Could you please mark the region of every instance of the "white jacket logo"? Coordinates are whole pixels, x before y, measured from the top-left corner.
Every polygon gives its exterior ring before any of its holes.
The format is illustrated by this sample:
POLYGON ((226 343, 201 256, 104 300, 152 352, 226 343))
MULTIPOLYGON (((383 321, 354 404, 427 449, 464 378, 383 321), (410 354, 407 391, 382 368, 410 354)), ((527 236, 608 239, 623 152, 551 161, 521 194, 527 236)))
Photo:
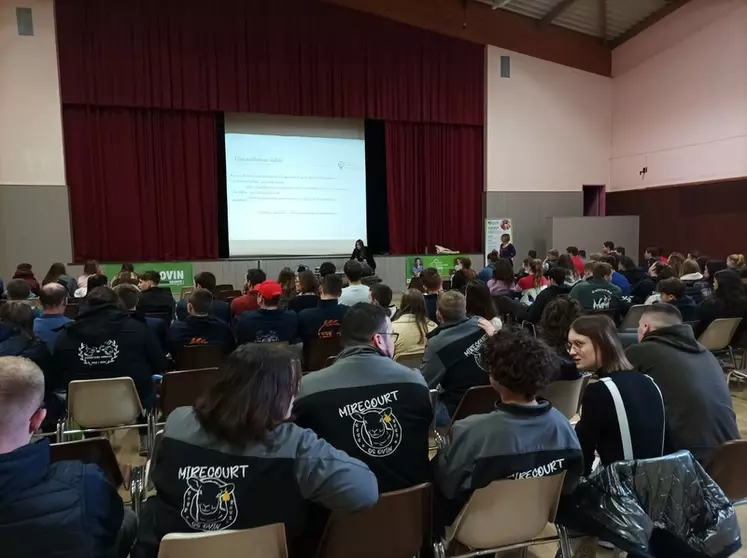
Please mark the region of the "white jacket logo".
POLYGON ((82 342, 78 349, 78 356, 82 363, 88 366, 111 364, 116 360, 119 354, 119 348, 115 340, 110 340, 100 346, 91 347, 82 342))
POLYGON ((480 369, 485 370, 485 367, 483 363, 483 354, 485 345, 488 339, 487 335, 485 335, 479 339, 467 348, 464 352, 465 357, 470 357, 471 355, 474 359, 476 364, 480 369))
POLYGON ((385 457, 391 455, 398 447, 402 439, 402 429, 390 406, 383 409, 375 408, 362 412, 356 412, 349 415, 354 419, 353 428, 354 441, 361 451, 373 457, 385 457))
POLYGON ((238 514, 237 502, 234 495, 235 487, 234 483, 227 483, 217 478, 188 478, 187 483, 188 487, 184 494, 181 516, 192 529, 203 531, 215 531, 227 529, 236 521, 238 514))

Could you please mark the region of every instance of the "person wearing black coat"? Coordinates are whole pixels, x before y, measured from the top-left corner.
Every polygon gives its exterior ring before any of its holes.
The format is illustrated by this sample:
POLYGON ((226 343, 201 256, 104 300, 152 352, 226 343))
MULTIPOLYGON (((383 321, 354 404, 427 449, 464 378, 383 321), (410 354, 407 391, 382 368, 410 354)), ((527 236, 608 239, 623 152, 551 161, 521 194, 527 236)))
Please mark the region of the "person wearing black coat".
POLYGON ((173 322, 167 332, 167 343, 168 349, 172 356, 176 356, 180 348, 187 345, 216 345, 222 347, 226 354, 232 351, 235 346, 235 341, 233 333, 228 323, 208 313, 213 303, 213 294, 206 289, 197 289, 191 293, 188 303, 188 316, 183 320, 173 322))
POLYGON ((646 271, 636 265, 632 258, 625 256, 621 256, 618 263, 619 273, 626 277, 631 287, 631 294, 634 287, 648 278, 646 271))
MULTIPOLYGON (((747 318, 747 296, 738 273, 729 269, 724 269, 715 273, 714 278, 714 293, 697 308, 696 317, 698 321, 694 328, 696 338, 700 336, 714 320, 722 318, 747 318)), ((735 338, 747 327, 747 323, 743 320, 735 334, 735 338)))
POLYGON ((550 269, 545 274, 549 281, 549 286, 541 291, 531 305, 527 306, 516 300, 511 299, 505 304, 510 305, 512 313, 518 321, 525 321, 535 324, 539 322, 544 310, 548 304, 560 296, 569 295, 571 288, 565 285, 566 269, 557 266, 550 269))
POLYGON ((140 314, 157 313, 168 313, 170 317, 169 322, 173 320, 175 309, 175 302, 170 289, 163 287, 159 287, 160 279, 160 274, 155 271, 146 271, 140 277, 140 282, 139 287, 141 292, 138 303, 137 310, 140 314))
POLYGON ((555 298, 546 305, 536 329, 536 335, 546 343, 551 348, 558 359, 559 364, 558 373, 552 380, 557 381, 570 381, 578 379, 580 375, 576 363, 569 354, 567 348, 569 331, 573 322, 581 315, 581 308, 578 302, 566 295, 562 295, 555 298))
POLYGON ((697 307, 692 298, 686 294, 684 283, 679 278, 669 278, 659 282, 658 287, 661 303, 667 303, 677 308, 681 315, 683 321, 690 322, 695 320, 697 307))
POLYGON ((352 260, 356 260, 360 262, 364 262, 365 261, 374 272, 376 268, 376 263, 374 259, 373 255, 367 246, 363 242, 360 238, 355 242, 355 247, 352 253, 350 259, 352 260))

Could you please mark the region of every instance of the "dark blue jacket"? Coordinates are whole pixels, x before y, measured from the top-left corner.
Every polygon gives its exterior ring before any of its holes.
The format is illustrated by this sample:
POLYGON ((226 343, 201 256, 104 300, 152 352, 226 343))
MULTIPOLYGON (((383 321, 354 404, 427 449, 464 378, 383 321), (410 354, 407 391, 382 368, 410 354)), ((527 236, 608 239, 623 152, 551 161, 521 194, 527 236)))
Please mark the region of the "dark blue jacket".
POLYGON ((185 320, 174 322, 170 327, 167 334, 169 352, 175 356, 180 348, 186 345, 199 344, 217 345, 224 347, 226 354, 233 350, 235 343, 233 333, 227 323, 212 315, 202 316, 188 315, 185 320))
POLYGON ((145 321, 155 336, 164 354, 168 352, 167 337, 167 325, 165 321, 159 318, 148 316, 144 316, 145 321))
POLYGON ((342 320, 349 307, 345 305, 340 305, 337 299, 331 300, 320 300, 317 307, 304 310, 299 313, 299 318, 298 335, 304 343, 313 339, 329 337, 334 334, 339 334, 342 320))
POLYGON ((0 356, 18 356, 27 358, 31 360, 41 368, 45 375, 45 383, 48 391, 52 389, 56 381, 50 375, 52 371, 52 365, 50 353, 45 344, 41 339, 35 338, 30 338, 22 334, 20 331, 6 323, 0 322, 0 356))
POLYGON ((611 283, 619 287, 622 291, 621 296, 631 296, 631 285, 627 277, 619 272, 613 271, 611 279, 611 283))
POLYGON ((0 455, 0 555, 15 558, 95 558, 107 552, 114 546, 123 518, 123 503, 116 490, 107 480, 102 471, 95 465, 72 461, 66 461, 50 464, 49 441, 43 440, 0 455))
POLYGON ((482 281, 486 283, 493 278, 494 269, 494 265, 488 265, 482 269, 478 274, 478 278, 482 281))
POLYGON ((437 324, 438 322, 436 314, 438 298, 439 294, 424 294, 424 298, 425 304, 429 319, 437 324))
MULTIPOLYGON (((225 301, 214 299, 212 306, 209 312, 209 315, 213 315, 228 324, 231 320, 231 309, 229 304, 225 301)), ((181 299, 176 306, 176 319, 183 322, 189 315, 188 310, 188 299, 181 299)))
POLYGON ((256 311, 244 312, 239 316, 236 326, 236 336, 238 344, 249 343, 286 342, 293 342, 296 338, 298 326, 298 314, 292 311, 260 309, 256 311))
POLYGON ((72 321, 64 315, 60 314, 50 315, 52 314, 43 314, 42 316, 35 318, 33 328, 34 334, 42 340, 46 344, 49 351, 52 352, 60 330, 63 326, 72 321))

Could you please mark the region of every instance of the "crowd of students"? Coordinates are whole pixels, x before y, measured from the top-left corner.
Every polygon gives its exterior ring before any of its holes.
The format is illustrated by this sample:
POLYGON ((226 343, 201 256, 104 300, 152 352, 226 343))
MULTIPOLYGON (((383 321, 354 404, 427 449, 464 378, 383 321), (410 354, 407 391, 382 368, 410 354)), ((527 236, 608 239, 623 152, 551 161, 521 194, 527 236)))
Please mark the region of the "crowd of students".
POLYGON ((0 536, 11 557, 46 555, 53 544, 57 555, 156 557, 160 540, 169 532, 214 531, 282 522, 295 556, 308 556, 321 534, 329 511, 355 511, 374 506, 379 494, 431 481, 437 490, 438 530, 450 524, 474 491, 500 479, 566 473, 563 496, 571 499, 580 477, 591 473, 597 455, 602 466, 630 457, 642 460, 685 448, 706 466, 717 447, 740 436, 719 361, 696 341, 696 333, 717 317, 746 314, 747 302, 739 274, 745 258, 731 257, 721 265, 714 260, 670 256, 665 263, 654 248, 647 249, 644 274, 611 241, 604 244, 605 253, 588 257, 573 246, 563 255, 552 249, 544 262, 531 257, 517 279, 507 259, 493 253, 479 274, 464 257, 447 292, 437 269, 420 270, 418 288, 407 289, 397 309, 390 286, 363 283, 365 252, 344 265, 347 287, 330 262, 313 271, 285 272, 274 282, 260 269, 248 270, 243 294, 229 304, 214 297, 216 278, 206 271, 195 276, 195 290, 178 304, 155 271, 138 275, 126 264, 111 289, 95 261, 75 283, 57 263, 34 292, 31 266, 19 266, 20 275, 8 283, 0 314, 0 536), (227 356, 211 388, 192 406, 169 414, 152 476, 157 493, 145 503, 135 536, 135 520, 94 466, 50 464, 48 441, 29 443, 33 434, 64 409, 59 396, 71 380, 131 376, 145 407, 156 404, 153 376, 168 370, 168 356, 191 344, 220 345, 227 356), (448 424, 464 394, 473 386, 493 386, 496 410, 453 423, 449 443, 429 461, 429 433, 434 414, 428 388, 438 389, 437 425, 448 424), (552 381, 577 381, 586 372, 601 379, 583 394, 581 419, 575 427, 540 394, 552 381), (339 335, 343 349, 330 366, 303 376, 297 354, 284 344, 304 343, 339 335), (625 310, 632 302, 648 302, 633 345, 624 350, 612 319, 598 311, 625 310), (701 293, 693 327, 682 322, 688 287, 701 293), (77 316, 71 321, 63 315, 71 289, 87 288, 77 316), (502 324, 499 313, 536 325, 535 334, 502 324), (63 542, 37 536, 30 546, 26 539, 51 528, 62 509, 69 519, 50 531, 63 542), (396 356, 423 353, 420 371, 394 361, 396 356), (619 405, 626 409, 627 425, 619 424, 619 405), (169 320, 145 315, 168 314, 169 320))

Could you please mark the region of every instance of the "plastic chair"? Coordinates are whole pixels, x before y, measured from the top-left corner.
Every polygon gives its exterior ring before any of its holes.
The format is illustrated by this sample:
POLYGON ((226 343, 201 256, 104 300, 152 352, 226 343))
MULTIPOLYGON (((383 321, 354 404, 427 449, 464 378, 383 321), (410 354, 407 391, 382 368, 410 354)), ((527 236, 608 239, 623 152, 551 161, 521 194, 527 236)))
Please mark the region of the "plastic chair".
POLYGON ((231 284, 221 284, 216 286, 214 290, 215 293, 218 293, 222 291, 231 291, 235 290, 233 285, 231 284))
POLYGON ((160 544, 158 558, 288 558, 284 526, 278 523, 244 530, 228 530, 217 532, 171 533, 164 536, 160 544))
POLYGON ((436 430, 436 443, 438 447, 443 447, 454 423, 455 422, 476 414, 483 414, 491 412, 495 409, 495 405, 498 399, 498 395, 491 386, 473 386, 466 391, 455 411, 448 426, 440 432, 436 430))
POLYGON ((636 305, 631 307, 617 330, 621 331, 632 330, 637 330, 640 321, 644 313, 648 307, 647 305, 636 305))
POLYGON ((581 395, 585 389, 592 375, 587 373, 576 380, 566 380, 556 381, 547 386, 540 395, 542 397, 546 399, 569 420, 578 414, 581 404, 581 395))
POLYGON ((326 366, 328 358, 338 355, 342 350, 342 343, 340 335, 332 335, 331 337, 323 338, 316 338, 304 343, 303 352, 304 372, 310 372, 322 369, 326 366))
POLYGON ((714 353, 719 353, 724 352, 728 353, 732 367, 736 370, 736 362, 733 349, 730 345, 731 341, 743 318, 720 318, 711 322, 705 331, 700 336, 698 340, 705 348, 714 353))
POLYGON ((224 359, 224 347, 217 345, 185 345, 177 350, 174 356, 176 370, 194 370, 208 368, 215 368, 220 366, 224 359))
POLYGON ((168 372, 164 374, 161 383, 160 408, 164 419, 176 408, 184 406, 193 406, 199 396, 206 392, 215 379, 218 369, 217 367, 168 372))
POLYGON ((184 299, 188 298, 195 289, 194 287, 183 287, 181 290, 180 299, 184 299))
POLYGON ((74 319, 78 315, 80 307, 79 303, 72 303, 68 302, 65 308, 64 314, 67 318, 74 319))
POLYGON ((317 553, 317 558, 407 558, 411 558, 420 554, 422 548, 431 543, 432 524, 431 515, 432 486, 429 482, 409 488, 383 494, 372 508, 355 514, 333 514, 328 523, 317 553))
POLYGON ((495 481, 488 486, 474 492, 452 526, 447 527, 445 539, 434 544, 434 555, 438 558, 445 557, 452 544, 456 542, 470 549, 464 556, 486 555, 556 541, 560 543, 562 557, 568 558, 572 556, 569 539, 564 528, 556 526, 557 536, 540 537, 549 524, 553 525, 565 475, 563 474, 534 478, 495 481))
POLYGON ((418 370, 419 370, 423 360, 424 351, 422 350, 417 352, 403 353, 398 354, 394 358, 395 361, 404 366, 418 370))
POLYGON ((243 294, 240 290, 236 290, 231 288, 232 289, 217 291, 214 295, 216 299, 224 301, 228 299, 233 299, 243 294))
POLYGON ((747 503, 747 476, 744 472, 747 465, 747 440, 733 440, 726 443, 714 452, 706 468, 708 473, 719 486, 733 505, 741 505, 747 503))

